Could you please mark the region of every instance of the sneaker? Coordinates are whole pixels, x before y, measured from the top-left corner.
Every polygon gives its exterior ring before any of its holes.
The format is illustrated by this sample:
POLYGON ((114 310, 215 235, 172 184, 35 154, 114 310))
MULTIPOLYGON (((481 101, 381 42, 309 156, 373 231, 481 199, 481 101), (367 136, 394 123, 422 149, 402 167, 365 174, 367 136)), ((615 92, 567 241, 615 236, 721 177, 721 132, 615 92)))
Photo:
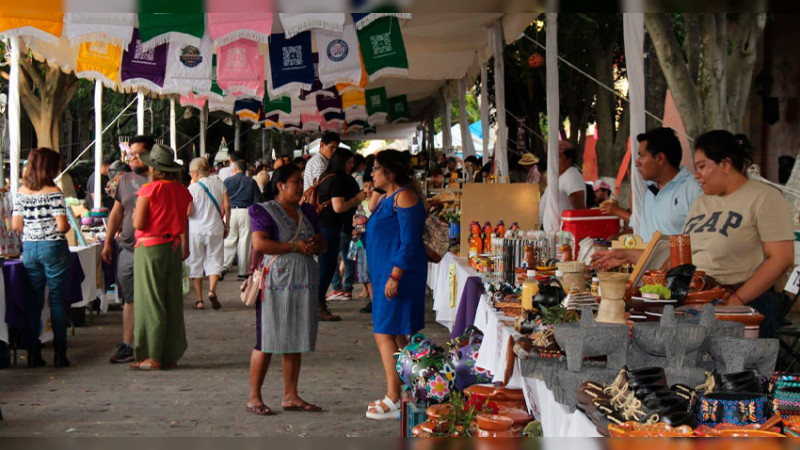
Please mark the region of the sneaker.
POLYGON ((126 363, 135 361, 134 352, 132 347, 125 343, 120 343, 117 351, 109 359, 111 363, 126 363))
POLYGON ((326 298, 326 300, 341 301, 346 301, 352 299, 352 293, 347 291, 332 291, 326 298))
POLYGON ((359 309, 359 312, 362 313, 371 314, 372 312, 372 303, 371 301, 367 303, 363 308, 359 309))
POLYGON ((341 317, 337 315, 333 315, 326 306, 320 306, 319 311, 318 309, 319 315, 319 321, 327 321, 336 322, 341 321, 341 317))

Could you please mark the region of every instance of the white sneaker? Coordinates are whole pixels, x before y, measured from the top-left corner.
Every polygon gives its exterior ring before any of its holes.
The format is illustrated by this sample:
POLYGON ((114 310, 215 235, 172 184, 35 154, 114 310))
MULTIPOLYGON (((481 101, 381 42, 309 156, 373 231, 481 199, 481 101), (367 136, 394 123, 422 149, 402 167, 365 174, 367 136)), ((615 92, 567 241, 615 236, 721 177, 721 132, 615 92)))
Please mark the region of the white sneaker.
POLYGON ((326 300, 330 301, 331 300, 342 300, 344 295, 346 294, 346 292, 339 290, 334 290, 326 296, 326 300))

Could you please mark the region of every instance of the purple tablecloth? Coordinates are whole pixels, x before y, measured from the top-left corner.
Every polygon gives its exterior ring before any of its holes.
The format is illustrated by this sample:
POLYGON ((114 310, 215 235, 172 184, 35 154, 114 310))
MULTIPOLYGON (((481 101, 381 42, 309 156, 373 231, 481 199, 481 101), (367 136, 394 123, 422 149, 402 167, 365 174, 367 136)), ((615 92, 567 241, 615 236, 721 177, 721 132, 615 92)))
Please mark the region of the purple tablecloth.
MULTIPOLYGON (((20 329, 24 328, 25 318, 24 307, 25 309, 26 273, 21 259, 11 259, 5 261, 2 269, 5 283, 6 305, 6 314, 5 321, 9 325, 20 329)), ((77 254, 70 252, 70 269, 67 290, 67 300, 69 304, 80 302, 83 298, 81 284, 86 277, 77 254)))
POLYGON ((480 298, 484 291, 483 285, 480 277, 474 276, 467 278, 458 307, 456 318, 450 336, 454 338, 461 335, 469 326, 473 325, 480 298))

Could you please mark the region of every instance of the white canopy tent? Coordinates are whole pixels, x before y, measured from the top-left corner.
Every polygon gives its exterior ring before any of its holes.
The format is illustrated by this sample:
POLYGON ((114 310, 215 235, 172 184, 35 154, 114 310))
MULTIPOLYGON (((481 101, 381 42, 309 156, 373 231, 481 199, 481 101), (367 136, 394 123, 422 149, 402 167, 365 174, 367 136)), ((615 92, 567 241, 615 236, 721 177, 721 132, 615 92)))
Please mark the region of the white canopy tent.
MULTIPOLYGON (((461 123, 451 126, 451 144, 453 149, 462 152, 467 156, 463 144, 461 132, 461 123)), ((475 151, 478 155, 483 155, 483 140, 476 134, 470 131, 471 140, 475 151)), ((443 148, 443 131, 434 136, 434 146, 437 148, 443 148)))

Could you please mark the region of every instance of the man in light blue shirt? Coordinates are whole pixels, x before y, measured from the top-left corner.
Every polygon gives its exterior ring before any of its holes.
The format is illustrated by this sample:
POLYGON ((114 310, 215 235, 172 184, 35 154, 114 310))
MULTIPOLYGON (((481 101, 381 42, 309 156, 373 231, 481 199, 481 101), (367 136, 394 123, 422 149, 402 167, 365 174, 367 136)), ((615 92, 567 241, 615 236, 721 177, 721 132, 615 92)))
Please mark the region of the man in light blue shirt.
MULTIPOLYGON (((688 171, 680 165, 682 154, 680 143, 672 128, 657 128, 636 136, 639 143, 638 155, 635 165, 648 185, 642 203, 639 223, 631 223, 634 233, 642 237, 645 242, 649 241, 655 231, 659 231, 664 235, 680 234, 686 217, 693 202, 703 191, 688 171)), ((606 212, 630 220, 630 214, 614 203, 607 204, 602 209, 606 212)))

